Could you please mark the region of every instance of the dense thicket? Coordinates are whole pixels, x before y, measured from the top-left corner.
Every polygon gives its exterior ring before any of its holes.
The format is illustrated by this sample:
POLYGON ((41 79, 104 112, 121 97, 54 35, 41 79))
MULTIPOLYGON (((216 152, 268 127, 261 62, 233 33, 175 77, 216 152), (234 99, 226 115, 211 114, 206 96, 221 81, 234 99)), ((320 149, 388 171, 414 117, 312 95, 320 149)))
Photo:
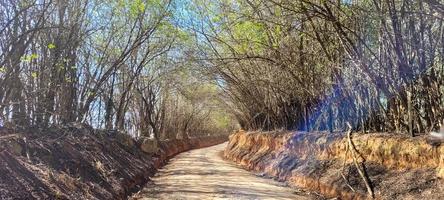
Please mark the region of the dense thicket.
POLYGON ((86 122, 97 128, 101 128, 126 130, 135 135, 144 135, 156 137, 173 138, 178 134, 182 136, 189 134, 206 134, 226 131, 230 119, 220 112, 214 97, 219 90, 207 82, 200 84, 190 63, 184 62, 179 53, 183 48, 179 45, 187 41, 187 35, 174 25, 175 2, 168 0, 30 0, 1 0, 0 5, 0 126, 23 128, 35 126, 42 127, 73 122, 86 122))
POLYGON ((347 121, 356 129, 366 131, 387 131, 416 133, 428 131, 435 128, 444 117, 444 37, 443 31, 444 9, 444 2, 440 0, 266 0, 220 0, 207 3, 196 0, 191 7, 193 19, 186 25, 196 36, 200 50, 195 58, 208 69, 211 75, 224 90, 230 106, 242 126, 247 129, 262 129, 267 130, 280 128, 306 130, 343 130, 347 121))

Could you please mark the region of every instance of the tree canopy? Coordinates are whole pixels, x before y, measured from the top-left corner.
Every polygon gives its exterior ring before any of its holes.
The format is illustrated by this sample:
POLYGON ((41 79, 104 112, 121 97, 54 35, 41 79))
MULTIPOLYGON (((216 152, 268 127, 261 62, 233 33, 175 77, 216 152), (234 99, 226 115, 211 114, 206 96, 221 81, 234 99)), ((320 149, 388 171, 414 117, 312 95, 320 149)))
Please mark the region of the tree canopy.
POLYGON ((135 136, 146 135, 156 138, 186 137, 191 135, 214 134, 235 129, 238 123, 243 129, 258 130, 282 129, 311 131, 316 130, 341 131, 349 121, 355 130, 421 133, 437 128, 444 117, 444 36, 443 32, 444 4, 441 0, 297 0, 217 0, 213 1, 191 0, 57 0, 5 0, 0 7, 0 125, 19 128, 38 126, 42 127, 73 122, 84 122, 98 128, 127 130, 135 136))

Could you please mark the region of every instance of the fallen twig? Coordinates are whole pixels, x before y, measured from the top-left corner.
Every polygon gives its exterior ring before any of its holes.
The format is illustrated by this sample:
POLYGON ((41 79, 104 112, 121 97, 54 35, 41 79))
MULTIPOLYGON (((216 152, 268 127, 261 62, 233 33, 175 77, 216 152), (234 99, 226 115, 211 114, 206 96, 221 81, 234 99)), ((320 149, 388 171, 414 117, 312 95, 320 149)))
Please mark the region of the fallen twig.
POLYGON ((351 126, 348 122, 347 124, 348 128, 347 134, 348 142, 348 148, 350 149, 354 164, 364 182, 366 186, 369 197, 373 199, 374 197, 374 193, 372 188, 370 184, 370 180, 366 175, 364 166, 364 162, 359 164, 356 157, 358 153, 351 138, 351 133, 352 131, 351 126))
POLYGON ((344 159, 342 169, 340 173, 346 184, 353 192, 357 192, 356 191, 349 183, 348 179, 345 177, 344 173, 345 165, 346 167, 347 155, 349 150, 349 146, 347 144, 346 146, 346 150, 344 155, 344 159))

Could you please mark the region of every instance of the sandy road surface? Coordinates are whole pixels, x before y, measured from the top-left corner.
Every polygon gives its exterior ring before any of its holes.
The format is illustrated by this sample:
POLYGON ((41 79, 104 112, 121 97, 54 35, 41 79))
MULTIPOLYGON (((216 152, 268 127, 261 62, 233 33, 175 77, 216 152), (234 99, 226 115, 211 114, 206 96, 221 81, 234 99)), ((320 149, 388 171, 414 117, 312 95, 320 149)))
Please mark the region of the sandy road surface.
POLYGON ((283 186, 282 184, 272 180, 263 178, 256 176, 252 173, 242 169, 229 162, 222 159, 221 155, 226 143, 215 146, 194 150, 180 154, 174 158, 170 160, 169 164, 160 170, 146 187, 133 197, 133 199, 166 199, 170 200, 177 199, 265 199, 310 199, 310 197, 303 194, 296 194, 294 190, 283 186))

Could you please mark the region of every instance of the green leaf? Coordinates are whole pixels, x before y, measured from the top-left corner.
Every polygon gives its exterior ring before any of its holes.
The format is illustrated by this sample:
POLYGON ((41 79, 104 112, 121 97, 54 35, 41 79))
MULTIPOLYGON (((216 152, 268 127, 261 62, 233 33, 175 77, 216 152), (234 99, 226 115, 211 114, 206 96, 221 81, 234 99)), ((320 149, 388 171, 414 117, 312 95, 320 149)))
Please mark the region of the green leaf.
POLYGON ((34 53, 32 54, 31 55, 31 61, 33 59, 37 59, 38 57, 38 55, 34 53))
POLYGON ((47 46, 48 49, 52 49, 56 48, 56 47, 53 43, 49 43, 47 46))
POLYGON ((6 71, 6 67, 2 66, 1 68, 0 66, 0 73, 5 73, 6 71))
POLYGON ((37 59, 38 57, 38 55, 34 53, 32 54, 23 56, 22 58, 21 56, 21 61, 27 62, 31 62, 33 59, 37 59))
POLYGON ((143 0, 135 0, 131 3, 130 8, 130 13, 132 17, 136 17, 136 16, 145 12, 145 10, 146 6, 144 2, 141 1, 143 0))
POLYGON ((32 72, 31 75, 33 78, 37 78, 38 74, 37 72, 32 72))
POLYGON ((27 55, 21 57, 21 61, 26 62, 30 62, 31 61, 31 57, 27 55))
POLYGON ((95 96, 95 92, 89 91, 88 93, 87 91, 87 96, 95 96))

